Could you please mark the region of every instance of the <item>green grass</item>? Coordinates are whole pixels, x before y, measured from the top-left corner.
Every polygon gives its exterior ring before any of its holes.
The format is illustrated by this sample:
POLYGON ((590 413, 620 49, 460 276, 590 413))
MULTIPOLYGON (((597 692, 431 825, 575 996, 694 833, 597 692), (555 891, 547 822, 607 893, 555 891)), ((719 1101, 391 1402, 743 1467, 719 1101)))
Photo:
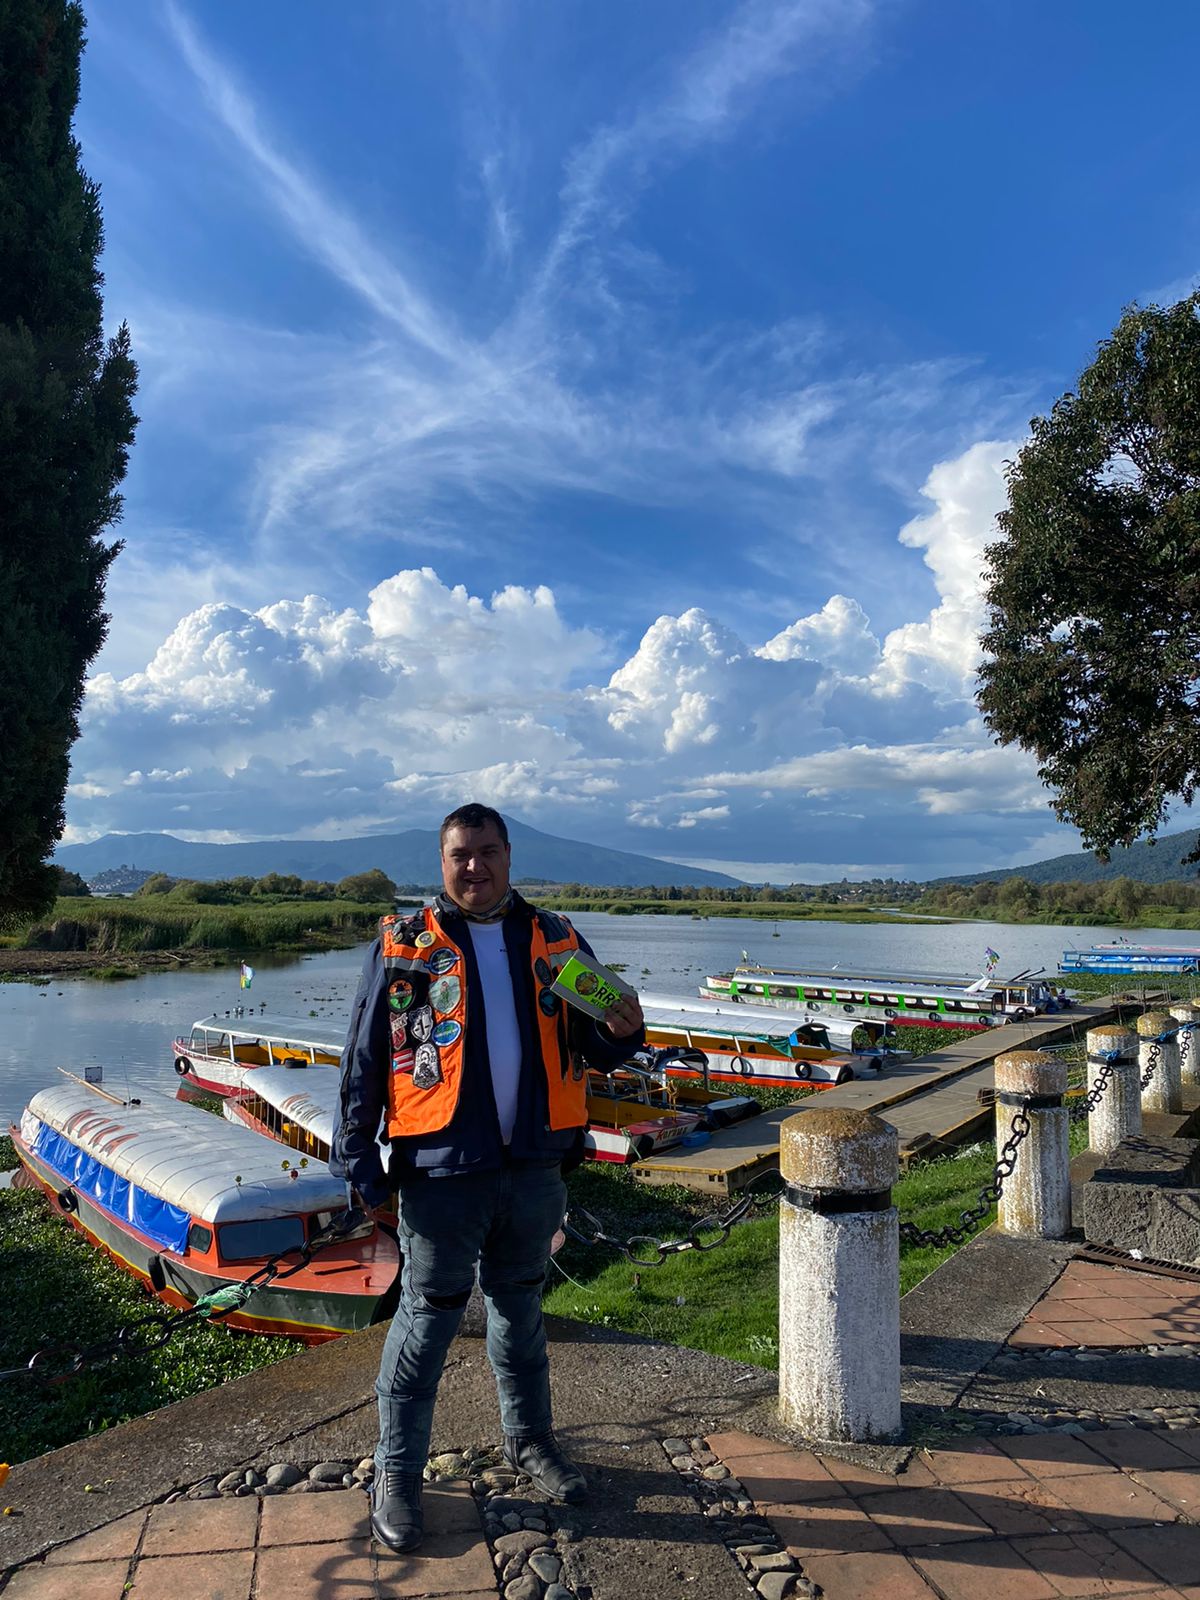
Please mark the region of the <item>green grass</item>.
MULTIPOLYGON (((47 1387, 22 1377, 0 1381, 0 1455, 15 1463, 294 1355, 301 1347, 296 1341, 237 1332, 217 1326, 190 1325, 159 1352, 122 1358, 47 1387)), ((122 1326, 149 1314, 170 1315, 166 1308, 56 1216, 40 1191, 2 1190, 0 1200, 0 1369, 23 1365, 36 1350, 57 1342, 86 1347, 112 1337, 122 1326)), ((0 1163, 15 1164, 10 1141, 3 1141, 0 1163)))
MULTIPOLYGON (((728 1241, 711 1252, 686 1251, 653 1268, 637 1268, 601 1246, 583 1246, 569 1239, 551 1271, 545 1306, 550 1313, 612 1327, 770 1368, 777 1365, 778 1305, 778 1212, 773 1207, 734 1229, 728 1241)), ((733 1202, 672 1186, 650 1188, 639 1184, 626 1170, 583 1167, 570 1177, 570 1197, 577 1227, 587 1231, 578 1209, 590 1210, 612 1236, 625 1239, 639 1233, 669 1240, 684 1237, 696 1222, 733 1202)), ((973 1205, 994 1171, 995 1149, 991 1140, 961 1153, 911 1168, 893 1190, 901 1218, 929 1230, 958 1223, 960 1213, 973 1205)), ((956 1247, 901 1246, 900 1293, 906 1293, 953 1253, 956 1247)), ((980 1227, 994 1219, 991 1210, 980 1227)))
POLYGON ((144 898, 71 898, 58 900, 52 916, 25 929, 21 941, 25 948, 58 950, 85 949, 109 955, 171 949, 256 951, 272 948, 310 947, 319 942, 348 942, 368 935, 388 907, 339 901, 294 902, 266 905, 209 906, 174 901, 165 896, 144 898))

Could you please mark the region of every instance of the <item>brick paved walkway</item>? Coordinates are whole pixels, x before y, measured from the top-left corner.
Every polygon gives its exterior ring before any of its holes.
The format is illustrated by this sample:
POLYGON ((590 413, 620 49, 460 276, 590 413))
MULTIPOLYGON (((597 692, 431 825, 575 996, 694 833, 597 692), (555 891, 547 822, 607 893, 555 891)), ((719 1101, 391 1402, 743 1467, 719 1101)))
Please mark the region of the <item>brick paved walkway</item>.
POLYGON ((137 1512, 53 1551, 42 1564, 30 1565, 12 1576, 3 1600, 248 1600, 252 1593, 265 1600, 400 1600, 405 1597, 445 1597, 451 1600, 493 1600, 496 1592, 493 1566, 471 1493, 465 1485, 425 1487, 427 1538, 418 1553, 394 1556, 370 1541, 366 1494, 352 1489, 309 1495, 176 1502, 137 1512))
POLYGON ((1200 1600, 1200 1428, 1164 1434, 1133 1429, 1089 1433, 1086 1438, 1062 1435, 1016 1436, 919 1453, 898 1479, 813 1453, 794 1451, 744 1433, 715 1434, 707 1441, 773 1525, 780 1541, 831 1600, 1115 1600, 1200 1600))
POLYGON ((1200 1285, 1179 1279, 1074 1260, 1009 1338, 1009 1344, 1018 1348, 1061 1348, 1081 1346, 1107 1348, 1200 1343, 1200 1285))

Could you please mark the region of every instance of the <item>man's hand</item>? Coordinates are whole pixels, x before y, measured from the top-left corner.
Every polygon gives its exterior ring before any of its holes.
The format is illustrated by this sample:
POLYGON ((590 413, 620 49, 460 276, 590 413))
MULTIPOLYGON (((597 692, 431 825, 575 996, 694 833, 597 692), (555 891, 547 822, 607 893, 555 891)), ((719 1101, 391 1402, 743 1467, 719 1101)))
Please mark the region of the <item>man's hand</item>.
POLYGON ((623 996, 607 1012, 604 1019, 604 1027, 616 1038, 626 1038, 636 1033, 645 1023, 640 1002, 636 996, 623 996))

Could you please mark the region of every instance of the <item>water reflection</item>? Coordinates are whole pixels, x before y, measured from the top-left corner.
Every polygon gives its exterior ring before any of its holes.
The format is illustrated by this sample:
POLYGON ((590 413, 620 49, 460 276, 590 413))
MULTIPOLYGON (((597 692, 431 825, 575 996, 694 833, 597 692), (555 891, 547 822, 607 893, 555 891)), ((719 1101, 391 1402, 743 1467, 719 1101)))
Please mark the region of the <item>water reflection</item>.
MULTIPOLYGON (((107 983, 77 978, 55 979, 47 986, 0 984, 0 1124, 7 1126, 36 1089, 55 1079, 58 1064, 80 1073, 89 1062, 102 1065, 106 1085, 116 1093, 175 1092, 171 1045, 175 1035, 205 1015, 226 1013, 241 1003, 272 1016, 342 1018, 348 1016, 364 948, 296 958, 255 954, 252 991, 239 990, 237 961, 224 968, 148 974, 134 981, 107 983)), ((975 923, 885 925, 654 916, 616 917, 592 913, 572 918, 603 960, 624 963, 629 982, 680 996, 693 994, 703 975, 735 965, 743 950, 762 963, 907 969, 979 975, 988 944, 1000 953, 999 975, 1041 967, 1054 974, 1063 948, 1112 938, 1110 930, 975 923)), ((1138 938, 1155 943, 1189 943, 1196 936, 1180 931, 1139 930, 1138 938)))

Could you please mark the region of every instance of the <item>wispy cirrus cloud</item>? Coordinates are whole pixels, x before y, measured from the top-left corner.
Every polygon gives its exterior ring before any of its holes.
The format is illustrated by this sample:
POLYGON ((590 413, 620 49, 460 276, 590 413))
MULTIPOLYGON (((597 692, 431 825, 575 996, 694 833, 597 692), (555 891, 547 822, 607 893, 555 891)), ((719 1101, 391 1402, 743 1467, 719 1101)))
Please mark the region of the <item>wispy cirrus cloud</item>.
POLYGON ((262 191, 288 225, 296 242, 322 262, 332 274, 418 347, 455 365, 471 354, 439 310, 387 253, 381 251, 350 214, 332 202, 317 182, 281 153, 263 126, 259 112, 230 69, 206 46, 193 22, 174 0, 168 0, 164 13, 181 52, 213 112, 256 171, 262 191))
MULTIPOLYGON (((812 322, 797 341, 795 321, 773 332, 751 327, 714 328, 703 344, 657 343, 652 314, 637 301, 638 271, 622 278, 622 300, 605 273, 603 314, 590 319, 573 300, 587 276, 578 259, 583 248, 629 265, 638 251, 622 234, 632 200, 688 154, 731 137, 762 109, 763 91, 786 80, 789 111, 829 93, 841 72, 860 72, 875 9, 865 0, 745 0, 726 21, 662 68, 657 89, 586 137, 565 158, 560 215, 539 258, 511 283, 510 302, 487 332, 468 338, 449 306, 421 284, 419 239, 377 241, 281 148, 261 110, 174 0, 166 13, 183 60, 221 129, 300 248, 319 259, 375 320, 370 329, 312 342, 309 382, 278 384, 287 408, 261 414, 250 506, 264 532, 303 525, 342 530, 377 527, 400 495, 409 507, 462 495, 491 503, 553 491, 599 493, 658 507, 698 498, 756 499, 777 527, 796 525, 795 487, 830 480, 847 456, 862 464, 864 444, 886 476, 886 437, 930 431, 928 449, 937 454, 966 441, 946 432, 946 418, 972 419, 994 399, 963 362, 903 363, 860 370, 851 381, 831 373, 837 342, 812 322), (570 262, 570 294, 565 304, 554 288, 570 262)), ((513 269, 515 240, 531 245, 504 186, 502 146, 481 156, 481 202, 488 253, 513 269)), ((991 416, 977 418, 976 436, 992 427, 991 416)))

